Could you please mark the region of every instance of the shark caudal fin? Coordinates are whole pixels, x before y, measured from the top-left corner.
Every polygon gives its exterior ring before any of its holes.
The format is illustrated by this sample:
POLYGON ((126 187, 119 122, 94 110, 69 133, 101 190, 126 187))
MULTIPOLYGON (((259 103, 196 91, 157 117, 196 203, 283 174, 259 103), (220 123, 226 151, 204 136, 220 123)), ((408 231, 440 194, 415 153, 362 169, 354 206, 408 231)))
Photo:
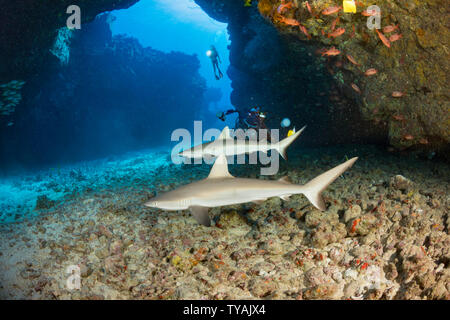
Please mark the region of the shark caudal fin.
POLYGON ((287 149, 298 137, 306 127, 305 125, 302 129, 296 132, 282 140, 279 143, 278 149, 277 149, 280 155, 287 161, 287 152, 286 154, 287 149))
POLYGON ((355 157, 342 164, 337 166, 330 170, 322 174, 310 181, 305 185, 303 186, 304 190, 302 192, 315 207, 322 211, 326 209, 326 207, 321 195, 322 192, 337 178, 344 172, 353 165, 353 163, 359 158, 355 157))

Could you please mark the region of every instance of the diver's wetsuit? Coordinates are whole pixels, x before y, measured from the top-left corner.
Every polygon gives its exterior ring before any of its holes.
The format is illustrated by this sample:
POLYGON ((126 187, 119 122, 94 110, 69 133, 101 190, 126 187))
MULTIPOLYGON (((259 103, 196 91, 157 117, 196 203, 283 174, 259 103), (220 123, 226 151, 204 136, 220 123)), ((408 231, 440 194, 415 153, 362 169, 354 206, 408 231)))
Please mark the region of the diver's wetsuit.
POLYGON ((223 77, 223 75, 219 67, 219 63, 221 63, 221 61, 220 56, 219 56, 217 51, 213 45, 210 50, 211 51, 210 58, 213 66, 215 78, 218 80, 223 77), (218 72, 218 76, 216 70, 216 68, 218 72))
POLYGON ((243 122, 247 127, 248 128, 253 128, 257 130, 262 129, 267 129, 267 141, 271 141, 270 133, 267 127, 264 122, 265 121, 266 113, 260 112, 259 107, 255 108, 253 108, 247 113, 245 119, 244 117, 243 122))

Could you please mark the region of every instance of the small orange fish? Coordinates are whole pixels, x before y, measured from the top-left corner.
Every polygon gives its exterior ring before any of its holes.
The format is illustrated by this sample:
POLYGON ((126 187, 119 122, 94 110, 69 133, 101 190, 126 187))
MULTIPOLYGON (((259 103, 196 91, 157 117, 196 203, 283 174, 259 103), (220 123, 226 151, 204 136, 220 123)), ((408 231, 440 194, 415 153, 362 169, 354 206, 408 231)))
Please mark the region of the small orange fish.
MULTIPOLYGON (((375 10, 365 10, 361 12, 362 15, 368 17, 373 16, 377 14, 377 11, 375 10)), ((381 15, 381 12, 380 13, 381 15)))
POLYGON ((338 17, 332 22, 331 26, 331 30, 334 31, 335 28, 337 23, 339 23, 339 17, 338 17))
POLYGON ((338 12, 343 8, 339 6, 332 6, 334 7, 329 7, 323 10, 322 13, 324 15, 330 15, 338 12))
POLYGON ((352 56, 347 54, 346 56, 349 61, 353 64, 358 66, 361 64, 357 63, 357 62, 352 56))
POLYGON ((337 29, 333 32, 328 34, 328 38, 332 37, 335 38, 342 35, 344 32, 345 34, 345 29, 343 28, 339 28, 337 29))
POLYGON ((285 9, 291 9, 293 7, 293 3, 291 2, 287 2, 289 3, 283 3, 278 6, 277 11, 280 14, 282 14, 285 9))
POLYGON ((325 36, 325 33, 323 29, 321 31, 322 36, 325 36))
POLYGON ((357 93, 361 94, 361 90, 360 89, 356 84, 352 83, 351 86, 357 93))
POLYGON ((427 139, 425 138, 421 138, 419 141, 419 143, 425 145, 429 143, 427 139))
POLYGON ((297 20, 289 18, 281 17, 280 21, 287 25, 294 26, 300 26, 300 24, 297 20))
POLYGON ((414 138, 411 134, 407 134, 403 136, 403 139, 410 141, 414 139, 414 138))
POLYGON ((300 24, 299 27, 300 29, 305 35, 308 39, 311 39, 311 37, 307 31, 307 30, 304 26, 300 24))
POLYGON ((312 11, 311 6, 310 6, 308 1, 306 1, 306 5, 307 9, 308 10, 311 15, 312 13, 312 11))
POLYGON ((383 33, 389 33, 395 31, 397 28, 398 30, 399 25, 397 24, 398 25, 393 25, 385 26, 383 29, 383 33))
POLYGON ((366 70, 365 74, 364 72, 365 76, 369 76, 374 75, 378 72, 377 71, 375 68, 371 68, 367 70, 366 70))
POLYGON ((392 97, 399 98, 404 96, 405 94, 406 96, 406 92, 405 92, 396 91, 392 92, 392 97))
POLYGON ((324 51, 322 54, 323 57, 325 55, 330 56, 335 56, 340 54, 341 52, 337 49, 334 47, 333 47, 329 49, 324 51))
POLYGON ((396 41, 402 38, 404 36, 401 34, 394 34, 390 36, 389 41, 392 42, 396 41))
POLYGON ((377 29, 375 29, 380 39, 383 43, 383 44, 389 48, 390 48, 390 41, 377 29))

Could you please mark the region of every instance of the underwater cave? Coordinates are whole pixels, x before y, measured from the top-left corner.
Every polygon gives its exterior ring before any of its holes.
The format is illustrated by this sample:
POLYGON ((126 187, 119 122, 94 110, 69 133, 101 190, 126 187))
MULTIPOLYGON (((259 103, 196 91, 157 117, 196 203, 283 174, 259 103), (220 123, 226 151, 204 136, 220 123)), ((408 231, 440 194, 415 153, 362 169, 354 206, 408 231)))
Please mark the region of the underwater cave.
POLYGON ((0 267, 8 271, 0 275, 0 299, 448 299, 448 236, 449 146, 450 134, 448 84, 448 27, 429 17, 444 17, 438 1, 377 1, 376 12, 369 0, 176 0, 63 0, 56 3, 27 0, 3 3, 0 18, 0 267), (232 136, 241 129, 269 129, 268 146, 253 142, 250 134, 241 143, 232 136), (72 267, 81 274, 81 288, 67 288, 65 270, 72 267), (264 175, 264 156, 277 164, 274 174, 264 175), (174 152, 183 133, 193 138, 174 152), (200 161, 174 162, 175 155, 200 161), (251 163, 251 154, 258 155, 259 164, 251 163), (244 163, 234 162, 242 154, 244 163))

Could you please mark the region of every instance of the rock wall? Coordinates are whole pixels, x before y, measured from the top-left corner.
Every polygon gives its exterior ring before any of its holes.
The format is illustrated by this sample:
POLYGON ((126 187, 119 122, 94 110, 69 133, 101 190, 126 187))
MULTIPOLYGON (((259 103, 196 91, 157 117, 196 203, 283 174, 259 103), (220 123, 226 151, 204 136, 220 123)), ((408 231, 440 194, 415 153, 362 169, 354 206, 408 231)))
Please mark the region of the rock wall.
POLYGON ((29 78, 23 92, 23 100, 8 120, 15 123, 11 126, 0 126, 0 167, 18 164, 27 166, 57 164, 62 162, 89 159, 154 146, 168 145, 173 130, 177 128, 189 128, 198 117, 198 112, 207 108, 208 101, 203 97, 207 89, 205 80, 199 74, 200 63, 197 57, 177 52, 165 53, 149 48, 142 47, 136 39, 123 36, 112 37, 108 22, 108 15, 102 15, 93 22, 84 25, 80 31, 74 31, 71 39, 70 58, 67 64, 62 66, 56 57, 51 57, 55 61, 37 75, 29 78))
POLYGON ((80 0, 60 0, 56 1, 48 0, 41 1, 29 0, 22 0, 18 1, 2 1, 0 13, 0 62, 0 84, 13 80, 26 80, 32 75, 40 72, 51 57, 50 50, 54 43, 59 28, 64 27, 69 16, 66 12, 69 5, 78 5, 81 9, 81 18, 82 24, 91 21, 99 14, 105 11, 127 8, 140 0, 110 0, 102 1, 80 0))
POLYGON ((402 35, 400 40, 390 42, 390 48, 384 45, 375 31, 367 28, 367 17, 362 14, 372 2, 359 0, 356 14, 340 12, 328 15, 321 13, 327 8, 338 5, 342 5, 341 1, 309 1, 310 13, 305 1, 291 1, 292 5, 279 12, 282 1, 274 0, 252 1, 252 7, 247 7, 239 1, 219 0, 215 1, 195 0, 203 9, 214 18, 228 23, 231 37, 231 66, 228 73, 233 82, 232 101, 240 108, 246 109, 257 103, 271 112, 274 126, 280 117, 289 116, 294 123, 310 123, 322 135, 318 141, 311 137, 313 142, 385 141, 400 150, 422 150, 428 152, 436 151, 444 153, 448 150, 450 137, 448 69, 450 37, 445 22, 446 7, 444 1, 376 1, 381 10, 381 27, 398 26, 393 32, 386 32, 385 37, 389 39, 394 34, 402 35), (334 46, 340 53, 336 56, 321 56, 324 52, 334 46), (339 28, 345 29, 344 34, 334 37, 329 35, 339 28), (366 76, 365 72, 372 68, 377 70, 376 75, 366 76), (300 23, 294 27, 283 22, 283 18, 291 19, 286 22, 300 23), (355 59, 356 64, 351 63, 348 57, 355 59), (338 20, 333 30, 333 23, 338 16, 338 20))

